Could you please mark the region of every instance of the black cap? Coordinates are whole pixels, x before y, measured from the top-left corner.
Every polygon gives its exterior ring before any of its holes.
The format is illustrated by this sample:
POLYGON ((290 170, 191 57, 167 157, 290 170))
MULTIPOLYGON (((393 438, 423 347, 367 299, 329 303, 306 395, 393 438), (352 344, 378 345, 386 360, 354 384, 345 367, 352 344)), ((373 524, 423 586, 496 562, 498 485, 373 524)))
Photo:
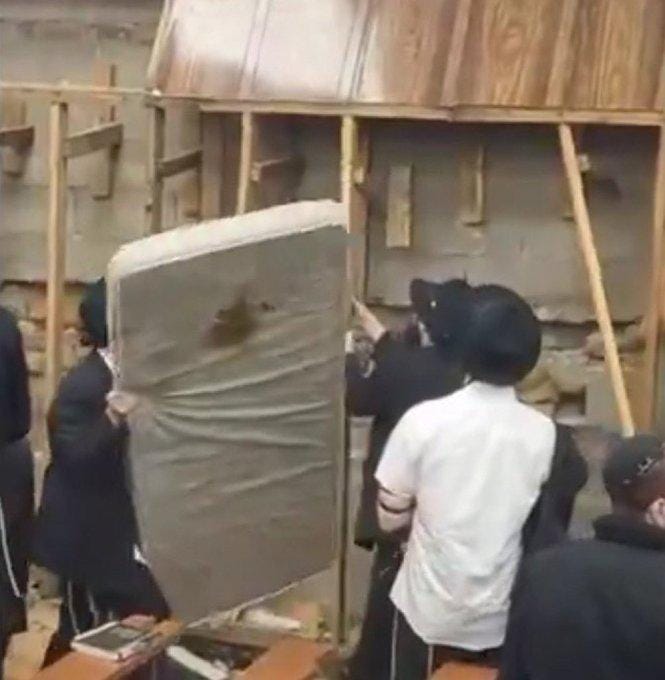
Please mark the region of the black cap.
POLYGON ((440 346, 462 345, 465 341, 471 318, 473 288, 464 279, 451 279, 442 283, 435 283, 420 279, 415 279, 411 282, 410 291, 410 297, 414 310, 427 329, 433 342, 440 346))
POLYGON ((623 439, 614 446, 605 463, 603 470, 603 477, 606 489, 612 495, 613 491, 628 490, 660 466, 664 457, 663 444, 655 435, 643 434, 623 439))
POLYGON ((84 328, 88 335, 90 343, 98 347, 106 347, 108 343, 106 316, 106 283, 104 278, 101 278, 95 282, 90 284, 86 288, 79 307, 79 312, 84 328))
POLYGON ((542 334, 540 324, 529 304, 514 291, 498 285, 483 285, 474 289, 473 300, 473 317, 469 333, 468 372, 473 379, 497 385, 515 385, 533 369, 537 362, 540 354, 542 334))

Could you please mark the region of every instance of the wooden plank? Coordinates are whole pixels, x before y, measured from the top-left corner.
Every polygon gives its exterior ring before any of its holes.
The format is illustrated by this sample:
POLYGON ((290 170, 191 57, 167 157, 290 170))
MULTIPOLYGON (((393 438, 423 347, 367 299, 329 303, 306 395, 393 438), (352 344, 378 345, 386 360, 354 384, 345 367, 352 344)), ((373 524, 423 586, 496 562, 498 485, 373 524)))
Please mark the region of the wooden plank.
POLYGON ((202 154, 202 148, 197 148, 182 153, 172 157, 159 160, 157 164, 157 173, 159 177, 164 178, 173 176, 192 169, 198 170, 201 166, 202 154))
POLYGON ((239 171, 238 190, 236 208, 236 214, 243 214, 253 209, 253 185, 251 177, 251 170, 255 156, 257 143, 258 127, 254 114, 250 112, 244 112, 242 115, 241 126, 241 141, 239 171))
POLYGON ((453 662, 444 664, 433 676, 431 680, 496 680, 498 677, 498 671, 492 668, 471 664, 453 662))
MULTIPOLYGON (((486 122, 523 124, 528 123, 549 125, 562 123, 643 126, 660 127, 663 116, 662 111, 616 109, 612 110, 544 108, 515 106, 460 105, 437 107, 402 105, 360 104, 339 104, 319 102, 304 102, 288 100, 277 100, 269 102, 242 100, 213 102, 202 100, 200 106, 202 111, 212 113, 242 113, 319 116, 328 117, 352 116, 357 118, 430 120, 437 121, 480 123, 486 122)), ((172 96, 158 101, 186 101, 189 99, 172 96)))
POLYGON ((368 204, 363 188, 363 183, 369 160, 369 138, 365 127, 354 116, 344 116, 342 120, 341 133, 341 197, 347 211, 347 229, 349 233, 350 248, 347 273, 352 294, 360 299, 364 298, 366 278, 367 237, 366 228, 367 224, 368 204))
POLYGON ((413 209, 412 205, 413 195, 413 165, 394 165, 389 168, 388 184, 386 230, 386 248, 407 248, 411 246, 412 217, 413 209))
POLYGON ((485 153, 484 145, 477 143, 463 145, 460 161, 460 220, 462 224, 469 226, 476 226, 482 224, 485 218, 485 190, 484 175, 485 153))
POLYGON ((47 300, 46 333, 45 403, 49 404, 55 394, 62 368, 62 345, 64 325, 64 303, 66 244, 67 184, 67 160, 64 153, 68 124, 68 105, 64 103, 52 103, 50 110, 49 183, 49 206, 47 232, 47 300))
POLYGON ((644 323, 645 338, 643 399, 644 413, 640 414, 640 429, 650 430, 654 423, 657 391, 656 386, 656 374, 658 367, 658 355, 660 336, 660 316, 664 289, 663 273, 665 266, 665 125, 660 131, 655 172, 651 244, 651 273, 648 300, 644 323))
POLYGON ((304 162, 302 158, 294 155, 287 155, 280 157, 253 161, 250 172, 251 181, 260 183, 264 179, 266 175, 270 174, 275 171, 296 171, 303 167, 304 162))
POLYGON ((66 139, 64 147, 64 155, 68 158, 72 158, 93 153, 100 150, 121 145, 123 136, 123 124, 118 122, 115 122, 98 126, 71 135, 66 139))
POLYGON ((571 49, 573 33, 579 0, 563 0, 559 25, 545 101, 546 106, 564 106, 565 91, 570 72, 571 49))
POLYGON ((157 233, 161 231, 163 226, 163 181, 158 172, 158 165, 164 156, 165 144, 165 110, 160 106, 152 106, 151 111, 150 148, 150 176, 151 194, 150 217, 150 233, 157 233))
POLYGON ((603 340, 606 362, 613 390, 623 434, 628 437, 634 434, 635 427, 619 357, 616 340, 608 303, 602 279, 602 273, 590 221, 573 135, 569 125, 560 125, 559 132, 561 151, 572 199, 579 242, 588 276, 596 317, 603 340))
POLYGON ((0 91, 11 92, 20 95, 35 95, 63 101, 96 99, 111 102, 118 102, 125 100, 145 97, 146 91, 141 88, 107 87, 83 84, 60 84, 32 82, 8 81, 0 81, 0 91))
POLYGON ((466 41, 472 6, 472 0, 459 0, 455 17, 443 84, 442 91, 441 103, 448 106, 458 103, 458 82, 463 60, 466 41))
MULTIPOLYGON (((90 176, 88 184, 93 198, 100 200, 109 198, 113 191, 114 172, 117 159, 118 147, 110 147, 99 151, 90 168, 90 176)), ((93 82, 94 86, 115 87, 117 83, 117 70, 116 65, 96 57, 93 66, 93 82)), ((114 122, 118 118, 115 104, 99 103, 97 114, 94 121, 94 126, 99 126, 114 122)))
POLYGON ((1 118, 0 143, 3 147, 2 152, 2 169, 5 174, 13 176, 20 176, 24 172, 29 150, 34 141, 34 127, 26 125, 27 119, 27 105, 24 99, 9 91, 1 98, 1 118))
POLYGON ((8 146, 16 149, 20 149, 28 147, 32 145, 34 140, 34 126, 28 125, 23 126, 5 127, 0 128, 0 146, 8 146))
POLYGON ((175 639, 182 629, 182 625, 175 621, 164 621, 156 625, 155 631, 158 636, 148 650, 120 663, 116 663, 86 654, 75 652, 70 653, 54 664, 42 670, 35 676, 33 680, 116 680, 130 676, 133 672, 148 665, 153 660, 175 639))
POLYGON ((243 680, 314 680, 317 676, 318 664, 330 651, 330 647, 324 644, 308 640, 296 638, 287 638, 277 643, 250 665, 242 674, 243 680))

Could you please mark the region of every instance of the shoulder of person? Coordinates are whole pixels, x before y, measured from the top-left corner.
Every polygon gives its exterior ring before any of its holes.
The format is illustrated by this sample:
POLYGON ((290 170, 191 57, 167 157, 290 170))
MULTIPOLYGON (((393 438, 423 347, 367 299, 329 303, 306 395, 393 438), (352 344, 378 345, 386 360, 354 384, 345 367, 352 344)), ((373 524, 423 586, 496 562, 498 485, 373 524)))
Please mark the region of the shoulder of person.
POLYGON ((59 398, 80 401, 95 398, 104 397, 110 386, 106 384, 108 380, 107 370, 102 359, 93 351, 83 358, 72 368, 66 374, 61 381, 58 394, 59 398))

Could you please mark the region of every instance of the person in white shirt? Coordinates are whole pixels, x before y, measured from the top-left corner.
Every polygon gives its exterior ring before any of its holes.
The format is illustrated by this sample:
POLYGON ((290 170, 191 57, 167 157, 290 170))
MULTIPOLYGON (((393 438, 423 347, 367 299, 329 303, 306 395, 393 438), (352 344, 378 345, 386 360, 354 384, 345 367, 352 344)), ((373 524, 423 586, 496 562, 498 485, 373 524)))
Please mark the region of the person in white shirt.
POLYGON ((449 659, 478 660, 496 665, 505 634, 511 590, 522 555, 522 531, 549 476, 555 451, 556 431, 553 421, 534 409, 519 402, 514 387, 537 364, 541 345, 540 325, 528 304, 514 292, 498 286, 479 286, 475 291, 467 363, 470 382, 452 395, 418 404, 403 416, 390 437, 375 477, 380 487, 378 502, 379 520, 384 531, 399 530, 411 525, 404 561, 390 595, 397 609, 393 627, 391 680, 426 680, 436 668, 449 659))

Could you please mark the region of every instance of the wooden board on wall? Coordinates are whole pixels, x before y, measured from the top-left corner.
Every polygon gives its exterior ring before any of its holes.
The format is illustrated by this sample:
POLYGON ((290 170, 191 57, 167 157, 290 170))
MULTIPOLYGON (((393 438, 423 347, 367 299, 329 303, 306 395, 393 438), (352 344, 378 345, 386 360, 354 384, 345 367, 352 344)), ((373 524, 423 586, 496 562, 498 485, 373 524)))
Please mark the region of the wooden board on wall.
POLYGON ((622 110, 627 112, 663 110, 661 78, 665 51, 665 3, 659 0, 424 0, 405 2, 274 0, 233 1, 222 3, 174 0, 165 9, 166 38, 156 40, 152 63, 152 85, 167 95, 199 96, 228 101, 280 102, 399 105, 430 108, 474 106, 583 109, 602 123, 604 112, 622 110), (200 27, 215 27, 226 34, 230 25, 237 26, 229 40, 202 41, 200 27))

